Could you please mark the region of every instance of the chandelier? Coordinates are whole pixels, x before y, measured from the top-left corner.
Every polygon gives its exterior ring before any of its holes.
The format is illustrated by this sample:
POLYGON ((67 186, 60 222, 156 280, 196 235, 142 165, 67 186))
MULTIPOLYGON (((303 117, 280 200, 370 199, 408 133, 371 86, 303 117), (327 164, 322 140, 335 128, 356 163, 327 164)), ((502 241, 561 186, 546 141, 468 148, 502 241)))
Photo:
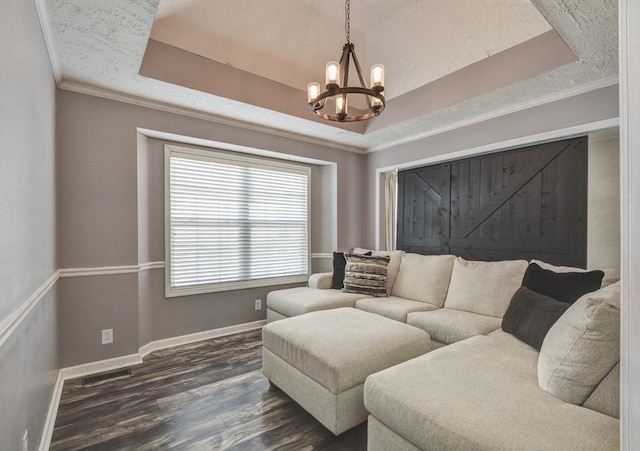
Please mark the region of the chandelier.
POLYGON ((385 100, 382 94, 384 90, 384 66, 380 64, 372 65, 370 73, 371 87, 368 88, 355 52, 354 45, 350 41, 350 0, 345 1, 345 22, 346 42, 339 62, 331 61, 326 64, 326 77, 325 92, 320 92, 320 83, 314 82, 308 84, 308 105, 317 116, 327 120, 342 122, 350 122, 366 120, 379 115, 385 109, 385 100), (353 62, 361 86, 348 86, 351 61, 353 62), (362 108, 353 108, 349 111, 349 100, 355 97, 361 102, 362 108), (324 109, 330 98, 335 106, 335 115, 328 113, 324 109))

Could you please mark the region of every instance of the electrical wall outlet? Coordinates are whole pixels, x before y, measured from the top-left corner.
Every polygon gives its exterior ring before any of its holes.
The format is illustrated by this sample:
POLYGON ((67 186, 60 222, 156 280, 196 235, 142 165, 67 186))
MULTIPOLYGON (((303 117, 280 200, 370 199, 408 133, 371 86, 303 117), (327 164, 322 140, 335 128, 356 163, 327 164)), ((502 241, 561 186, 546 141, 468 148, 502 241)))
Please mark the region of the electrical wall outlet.
POLYGON ((25 430, 22 440, 22 451, 27 451, 29 450, 28 441, 28 430, 25 430))
POLYGON ((105 329, 107 330, 102 330, 102 336, 101 334, 102 340, 102 344, 109 344, 113 343, 113 329, 105 329))
POLYGON ((261 310, 262 301, 261 299, 257 299, 256 301, 255 299, 255 310, 261 310))

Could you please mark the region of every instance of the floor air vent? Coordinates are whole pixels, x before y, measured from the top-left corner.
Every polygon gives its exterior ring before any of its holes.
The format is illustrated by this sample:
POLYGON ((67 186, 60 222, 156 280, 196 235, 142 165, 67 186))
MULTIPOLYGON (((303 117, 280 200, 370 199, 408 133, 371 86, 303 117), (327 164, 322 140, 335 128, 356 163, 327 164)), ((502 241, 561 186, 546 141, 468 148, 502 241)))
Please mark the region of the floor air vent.
POLYGON ((82 379, 81 385, 90 385, 94 384, 108 380, 124 377, 131 376, 132 372, 130 368, 123 369, 89 376, 82 379))

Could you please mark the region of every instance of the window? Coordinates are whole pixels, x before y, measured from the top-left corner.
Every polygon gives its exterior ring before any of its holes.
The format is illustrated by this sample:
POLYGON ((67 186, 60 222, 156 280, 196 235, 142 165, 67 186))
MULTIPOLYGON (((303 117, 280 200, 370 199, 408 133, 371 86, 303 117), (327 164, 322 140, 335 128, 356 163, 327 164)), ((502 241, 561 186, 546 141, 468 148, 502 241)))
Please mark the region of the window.
POLYGON ((309 260, 309 189, 310 171, 308 167, 243 156, 234 156, 220 152, 197 150, 165 146, 165 177, 166 255, 166 297, 306 281, 308 276, 309 260))

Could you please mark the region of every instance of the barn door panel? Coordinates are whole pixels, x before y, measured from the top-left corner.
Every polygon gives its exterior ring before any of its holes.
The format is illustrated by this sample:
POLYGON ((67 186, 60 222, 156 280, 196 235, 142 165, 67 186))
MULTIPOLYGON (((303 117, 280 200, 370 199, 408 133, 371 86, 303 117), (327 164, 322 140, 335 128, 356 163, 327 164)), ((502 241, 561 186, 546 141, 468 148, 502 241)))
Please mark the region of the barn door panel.
POLYGON ((443 247, 448 230, 449 175, 444 166, 440 165, 436 167, 431 167, 399 174, 398 183, 398 244, 400 248, 424 254, 443 254, 443 247))
POLYGON ((416 169, 398 175, 414 194, 407 195, 399 185, 399 205, 407 201, 415 203, 428 196, 418 194, 425 191, 425 185, 439 187, 439 197, 433 196, 429 198, 433 206, 439 207, 430 213, 440 215, 411 228, 408 235, 404 228, 408 224, 420 221, 415 207, 403 205, 403 216, 399 215, 398 248, 410 250, 405 244, 411 243, 411 252, 430 253, 450 253, 477 260, 525 259, 538 258, 554 263, 585 267, 586 262, 587 157, 586 138, 570 140, 416 169), (425 238, 429 239, 428 247, 423 246, 425 238))

